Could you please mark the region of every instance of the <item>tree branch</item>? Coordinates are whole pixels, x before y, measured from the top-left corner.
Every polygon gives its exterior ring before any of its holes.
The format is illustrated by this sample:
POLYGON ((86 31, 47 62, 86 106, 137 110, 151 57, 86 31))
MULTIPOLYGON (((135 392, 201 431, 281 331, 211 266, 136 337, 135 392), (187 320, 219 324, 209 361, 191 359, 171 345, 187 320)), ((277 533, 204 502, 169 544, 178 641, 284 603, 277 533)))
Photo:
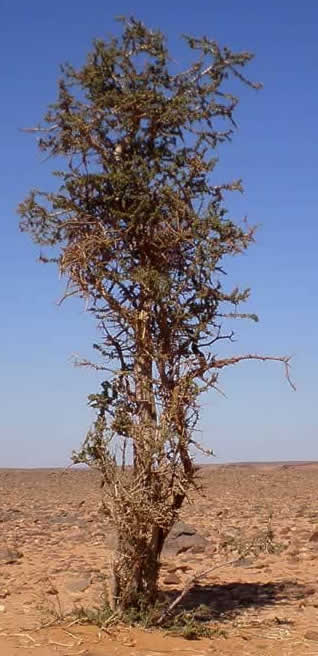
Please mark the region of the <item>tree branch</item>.
POLYGON ((213 361, 213 368, 220 369, 225 368, 223 367, 234 365, 242 361, 246 360, 271 361, 277 361, 283 363, 285 368, 285 374, 288 382, 294 391, 296 391, 296 387, 290 377, 290 364, 291 356, 263 356, 255 354, 247 354, 240 356, 235 356, 231 358, 222 359, 213 361))

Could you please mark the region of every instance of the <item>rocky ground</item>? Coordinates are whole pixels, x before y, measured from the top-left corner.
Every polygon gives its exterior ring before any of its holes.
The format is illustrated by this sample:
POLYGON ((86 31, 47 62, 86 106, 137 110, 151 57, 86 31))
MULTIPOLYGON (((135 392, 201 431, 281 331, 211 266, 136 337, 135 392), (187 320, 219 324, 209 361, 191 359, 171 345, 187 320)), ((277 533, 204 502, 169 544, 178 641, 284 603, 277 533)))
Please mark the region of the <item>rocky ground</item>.
POLYGON ((192 504, 185 507, 181 519, 165 548, 160 586, 173 599, 195 573, 208 570, 184 601, 186 608, 199 608, 203 603, 209 614, 209 624, 214 633, 213 638, 189 641, 159 632, 146 632, 125 628, 117 628, 101 633, 98 628, 74 622, 73 609, 101 607, 112 550, 112 535, 99 510, 100 490, 98 476, 89 471, 35 470, 0 470, 0 656, 19 656, 23 654, 105 656, 159 656, 166 654, 206 656, 210 654, 299 656, 318 654, 318 464, 280 465, 263 465, 206 467, 200 471, 205 490, 203 497, 195 496, 192 504))

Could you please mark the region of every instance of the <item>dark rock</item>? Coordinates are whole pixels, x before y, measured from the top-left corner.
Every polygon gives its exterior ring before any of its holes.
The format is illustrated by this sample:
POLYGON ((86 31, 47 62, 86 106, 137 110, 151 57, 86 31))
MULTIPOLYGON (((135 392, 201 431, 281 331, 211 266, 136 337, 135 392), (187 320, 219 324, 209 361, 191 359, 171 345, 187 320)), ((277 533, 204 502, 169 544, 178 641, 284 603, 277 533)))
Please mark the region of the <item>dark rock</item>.
POLYGON ((290 527, 285 527, 281 529, 280 534, 282 536, 288 536, 291 530, 290 527))
MULTIPOLYGON (((236 567, 240 567, 247 568, 252 567, 255 563, 255 559, 251 558, 240 558, 239 560, 235 562, 233 566, 236 567)), ((262 564, 262 568, 263 567, 266 565, 262 564)))
POLYGON ((170 532, 168 537, 171 538, 177 538, 184 535, 191 536, 197 534, 197 532, 195 528, 191 526, 180 520, 175 523, 170 532))
POLYGON ((204 553, 206 548, 206 546, 202 544, 200 544, 193 546, 191 549, 191 553, 196 554, 204 553))
POLYGON ((10 521, 15 520, 19 515, 20 517, 21 512, 20 510, 13 508, 5 511, 1 511, 0 514, 0 521, 1 523, 10 521))
POLYGON ((184 552, 191 550, 198 549, 202 552, 204 551, 208 543, 208 541, 196 531, 196 529, 186 524, 182 521, 178 521, 171 530, 165 542, 162 553, 162 557, 165 558, 173 557, 184 552))
POLYGON ((0 564, 12 564, 18 562, 20 558, 22 558, 23 554, 21 552, 5 547, 4 548, 0 548, 0 564))
POLYGON ((8 589, 4 588, 0 588, 0 599, 5 599, 6 597, 10 595, 10 593, 8 589))
POLYGON ((315 531, 311 536, 309 540, 310 542, 314 542, 317 543, 318 541, 318 531, 315 531))
POLYGON ((47 588, 46 589, 46 593, 50 595, 54 596, 58 595, 58 590, 54 585, 49 583, 47 588))
POLYGON ((116 532, 111 529, 106 532, 103 535, 102 540, 103 538, 103 543, 106 548, 112 549, 116 549, 117 545, 117 539, 116 532))
POLYGON ((167 585, 174 585, 179 584, 181 580, 180 579, 176 574, 171 573, 163 579, 163 583, 167 585))
POLYGON ((73 578, 66 582, 65 587, 68 592, 77 594, 83 592, 90 586, 91 582, 91 576, 90 574, 84 575, 86 574, 82 575, 79 575, 73 578))
POLYGON ((168 566, 167 564, 167 570, 169 574, 175 573, 179 571, 186 572, 193 569, 191 566, 187 565, 180 565, 168 566))
POLYGON ((191 570, 193 570, 193 567, 187 564, 180 565, 180 564, 172 566, 170 566, 167 564, 165 565, 163 565, 163 567, 166 566, 169 574, 176 573, 179 571, 185 573, 191 570))
POLYGON ((82 528, 87 528, 87 522, 79 517, 79 515, 75 515, 69 514, 65 511, 60 514, 50 518, 48 523, 51 525, 73 525, 82 528))

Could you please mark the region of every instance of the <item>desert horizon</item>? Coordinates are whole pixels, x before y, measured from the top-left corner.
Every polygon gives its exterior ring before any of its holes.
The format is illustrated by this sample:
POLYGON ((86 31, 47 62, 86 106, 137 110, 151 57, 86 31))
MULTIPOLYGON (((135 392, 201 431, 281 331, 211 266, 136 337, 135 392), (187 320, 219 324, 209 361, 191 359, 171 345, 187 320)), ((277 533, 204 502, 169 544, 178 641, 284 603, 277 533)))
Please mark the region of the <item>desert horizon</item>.
POLYGON ((160 583, 161 596, 168 601, 177 597, 191 577, 207 571, 185 597, 182 611, 200 614, 199 608, 204 608, 213 637, 190 641, 163 631, 147 631, 121 625, 103 631, 86 617, 97 618, 98 609, 103 606, 114 545, 112 528, 101 512, 100 478, 97 472, 78 468, 0 469, 0 491, 2 498, 0 521, 2 529, 0 544, 0 656, 21 656, 23 652, 47 656, 82 654, 86 656, 103 656, 107 653, 122 656, 159 656, 169 653, 185 656, 191 654, 208 656, 212 653, 237 656, 244 654, 251 656, 283 654, 302 656, 309 655, 318 640, 316 625, 318 602, 318 516, 317 509, 318 461, 274 461, 202 465, 199 470, 204 495, 196 492, 182 510, 175 534, 171 535, 162 556, 160 583))

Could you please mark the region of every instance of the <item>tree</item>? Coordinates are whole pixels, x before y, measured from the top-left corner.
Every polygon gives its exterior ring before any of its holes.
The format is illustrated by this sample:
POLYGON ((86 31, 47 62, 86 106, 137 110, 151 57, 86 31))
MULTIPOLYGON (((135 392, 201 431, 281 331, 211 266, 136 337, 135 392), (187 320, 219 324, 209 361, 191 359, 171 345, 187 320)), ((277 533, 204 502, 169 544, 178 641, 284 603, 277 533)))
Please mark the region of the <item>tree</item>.
POLYGON ((98 465, 103 475, 105 510, 117 532, 117 547, 112 569, 111 607, 120 611, 144 601, 152 605, 157 598, 160 555, 165 540, 196 477, 191 448, 196 443, 193 437, 199 414, 199 398, 202 393, 217 386, 219 371, 247 359, 277 359, 284 363, 288 377, 289 358, 247 354, 234 357, 218 357, 215 349, 220 341, 232 340, 233 334, 222 327, 227 318, 247 318, 257 321, 256 315, 238 312, 239 305, 249 298, 249 290, 224 290, 224 259, 244 252, 253 240, 255 230, 230 220, 223 202, 224 191, 242 191, 241 181, 215 185, 211 179, 216 162, 215 152, 219 144, 230 140, 235 125, 233 114, 238 101, 225 87, 231 77, 257 89, 241 72, 252 56, 247 53, 235 53, 206 38, 183 37, 196 59, 189 69, 173 74, 165 37, 133 19, 122 19, 122 37, 95 41, 85 64, 78 71, 69 65, 63 66, 56 103, 50 106, 43 125, 38 127, 40 150, 66 162, 66 168, 54 173, 61 182, 57 192, 32 191, 19 208, 22 230, 29 232, 36 244, 53 248, 53 257, 41 256, 42 261, 54 261, 68 282, 64 298, 73 295, 84 298, 101 331, 101 343, 93 345, 103 360, 94 366, 106 372, 101 392, 90 396, 90 403, 97 409, 97 419, 76 459, 98 465))

